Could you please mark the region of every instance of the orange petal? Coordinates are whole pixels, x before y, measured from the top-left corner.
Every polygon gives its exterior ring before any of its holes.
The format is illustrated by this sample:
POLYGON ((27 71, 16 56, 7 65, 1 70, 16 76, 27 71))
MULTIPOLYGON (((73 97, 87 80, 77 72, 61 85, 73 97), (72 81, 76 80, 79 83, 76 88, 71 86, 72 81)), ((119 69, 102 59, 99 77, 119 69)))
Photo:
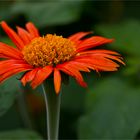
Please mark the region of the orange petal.
POLYGON ((110 60, 115 60, 124 65, 126 64, 122 61, 122 57, 120 56, 115 56, 107 54, 94 54, 94 56, 97 55, 95 56, 99 55, 103 56, 101 57, 112 59, 110 60))
POLYGON ((21 61, 17 60, 3 60, 5 61, 1 61, 0 64, 0 77, 1 81, 2 81, 15 74, 22 71, 31 70, 32 68, 32 66, 28 65, 30 64, 27 64, 24 62, 20 60, 21 61))
POLYGON ((22 53, 17 49, 10 46, 1 42, 0 43, 0 58, 11 58, 18 59, 22 59, 23 57, 22 53))
POLYGON ((35 77, 37 72, 38 72, 39 69, 37 68, 34 69, 26 73, 21 79, 22 84, 25 86, 27 82, 28 82, 32 81, 35 77))
POLYGON ((85 39, 82 41, 81 42, 77 47, 77 52, 80 52, 94 47, 109 43, 113 42, 113 39, 109 39, 102 37, 98 36, 95 36, 91 37, 87 39, 85 39))
POLYGON ((70 40, 74 42, 77 42, 78 41, 85 36, 92 33, 93 32, 79 32, 75 34, 74 34, 67 38, 70 40))
POLYGON ((19 60, 11 59, 10 60, 6 60, 0 61, 0 69, 4 68, 4 67, 9 65, 9 67, 13 65, 22 65, 23 64, 24 65, 25 64, 29 66, 31 68, 33 67, 27 63, 23 60, 19 60))
POLYGON ((68 65, 64 63, 65 64, 61 64, 57 65, 57 68, 67 74, 75 78, 78 83, 79 84, 83 87, 87 87, 87 84, 85 83, 81 74, 78 70, 78 69, 68 65))
POLYGON ((22 65, 26 65, 30 68, 34 68, 32 66, 27 63, 23 60, 19 60, 10 59, 6 60, 0 61, 0 69, 4 69, 8 67, 9 65, 9 67, 21 65, 22 67, 22 65))
POLYGON ((76 63, 77 62, 85 63, 87 66, 88 67, 94 70, 99 71, 97 70, 110 71, 115 71, 118 69, 116 68, 120 66, 119 65, 112 61, 104 58, 99 60, 98 58, 98 60, 93 58, 94 59, 88 58, 83 58, 79 59, 75 59, 76 63))
POLYGON ((54 85, 56 94, 59 94, 61 86, 61 75, 59 70, 55 68, 54 71, 54 85))
POLYGON ((85 54, 91 54, 100 53, 107 54, 120 55, 120 54, 114 51, 107 50, 101 49, 97 49, 99 50, 94 50, 84 51, 79 53, 80 55, 85 54))
POLYGON ((1 76, 0 77, 0 83, 1 83, 8 78, 14 75, 24 71, 30 70, 30 68, 25 68, 27 67, 23 68, 17 68, 10 71, 8 71, 1 76))
POLYGON ((38 29, 35 27, 33 23, 29 22, 26 24, 27 31, 28 30, 32 37, 33 38, 41 36, 39 34, 39 33, 38 29))
POLYGON ((124 65, 126 64, 122 61, 122 58, 119 53, 113 51, 105 50, 90 50, 92 51, 87 51, 79 53, 79 57, 78 55, 76 58, 80 57, 78 58, 83 57, 84 58, 93 57, 91 56, 96 57, 101 57, 108 58, 112 60, 115 60, 119 62, 124 65))
POLYGON ((30 34, 25 30, 22 28, 21 27, 17 27, 18 34, 23 41, 25 45, 31 42, 30 34))
POLYGON ((1 69, 0 70, 0 76, 5 73, 11 71, 15 69, 26 68, 27 69, 31 69, 33 68, 29 66, 31 65, 25 64, 16 64, 14 65, 6 65, 1 69))
POLYGON ((2 27, 7 34, 10 38, 20 50, 21 49, 24 47, 24 44, 20 37, 18 36, 16 32, 15 32, 8 26, 6 22, 2 21, 1 24, 2 27))
POLYGON ((79 58, 80 61, 82 61, 86 60, 88 64, 88 60, 90 64, 91 63, 97 65, 110 67, 115 66, 115 67, 119 67, 119 65, 113 61, 102 56, 103 55, 99 56, 95 56, 97 55, 91 56, 92 55, 89 55, 85 56, 80 56, 74 59, 76 62, 79 58))
POLYGON ((40 68, 36 74, 35 78, 32 80, 31 84, 32 88, 35 88, 39 85, 47 78, 48 78, 48 76, 52 73, 53 69, 51 66, 47 66, 43 68, 40 68))
POLYGON ((68 62, 66 62, 67 64, 68 65, 72 67, 78 69, 76 70, 81 71, 90 72, 90 71, 87 67, 87 65, 80 63, 72 60, 68 62))

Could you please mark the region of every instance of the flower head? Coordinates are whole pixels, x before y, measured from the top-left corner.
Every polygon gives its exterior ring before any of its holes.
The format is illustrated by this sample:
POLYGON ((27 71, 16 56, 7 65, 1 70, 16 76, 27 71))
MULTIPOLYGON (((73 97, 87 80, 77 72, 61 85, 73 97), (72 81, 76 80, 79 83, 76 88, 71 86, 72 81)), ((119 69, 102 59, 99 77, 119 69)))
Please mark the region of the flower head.
POLYGON ((114 40, 98 36, 95 36, 83 39, 87 35, 91 32, 79 32, 67 38, 60 36, 49 34, 41 37, 37 29, 34 24, 30 22, 26 24, 26 29, 20 28, 22 27, 17 27, 17 33, 8 26, 6 22, 2 21, 1 25, 4 30, 16 46, 16 49, 4 43, 0 42, 0 58, 5 58, 0 61, 0 82, 2 82, 11 76, 21 72, 25 72, 20 81, 25 85, 29 81, 33 89, 39 85, 45 80, 53 73, 54 79, 54 85, 56 93, 59 93, 61 85, 61 74, 62 72, 70 76, 74 77, 81 86, 85 87, 88 85, 84 81, 80 71, 90 72, 90 70, 101 71, 116 71, 119 66, 116 62, 120 62, 120 63, 124 64, 120 55, 116 52, 108 50, 100 49, 95 49, 95 47, 109 43, 110 43, 114 40))

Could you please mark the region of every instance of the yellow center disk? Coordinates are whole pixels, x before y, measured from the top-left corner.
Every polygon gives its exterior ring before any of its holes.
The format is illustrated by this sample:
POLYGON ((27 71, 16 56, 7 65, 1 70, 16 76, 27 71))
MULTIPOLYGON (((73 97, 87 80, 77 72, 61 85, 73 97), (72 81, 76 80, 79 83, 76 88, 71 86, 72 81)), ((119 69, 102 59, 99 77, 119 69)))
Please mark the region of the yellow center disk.
POLYGON ((43 67, 47 65, 54 65, 70 60, 76 53, 76 49, 74 43, 68 39, 61 37, 63 36, 58 36, 50 34, 48 34, 44 37, 39 37, 32 40, 31 43, 24 47, 23 52, 24 58, 29 64, 34 66, 37 67, 43 67))

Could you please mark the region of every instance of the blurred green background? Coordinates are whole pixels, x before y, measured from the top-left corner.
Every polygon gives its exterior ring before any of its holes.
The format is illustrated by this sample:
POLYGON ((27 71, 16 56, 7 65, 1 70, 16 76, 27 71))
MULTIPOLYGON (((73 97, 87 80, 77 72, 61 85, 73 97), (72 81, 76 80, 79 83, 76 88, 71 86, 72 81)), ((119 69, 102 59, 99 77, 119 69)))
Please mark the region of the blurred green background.
MULTIPOLYGON (((140 85, 139 87, 140 79, 140 1, 124 1, 120 0, 100 1, 90 0, 92 1, 82 0, 52 0, 47 1, 43 0, 38 1, 18 0, 11 0, 9 1, 0 1, 0 20, 5 20, 13 29, 17 25, 24 27, 26 22, 31 21, 38 27, 42 35, 48 33, 55 33, 66 37, 74 33, 81 31, 94 31, 94 35, 99 35, 115 39, 115 42, 110 45, 105 46, 105 48, 120 52, 124 58, 126 66, 121 66, 118 72, 102 72, 101 76, 93 72, 89 74, 84 74, 85 79, 89 85, 87 89, 84 89, 75 83, 74 79, 70 79, 70 85, 63 85, 62 101, 61 106, 60 130, 59 135, 59 139, 95 139, 105 139, 109 140, 118 139, 140 139, 140 85)), ((28 85, 24 88, 17 79, 21 76, 19 75, 11 78, 1 85, 0 86, 0 140, 6 139, 11 140, 15 139, 17 140, 26 139, 30 140, 41 139, 46 139, 46 117, 44 100, 42 96, 42 92, 40 87, 33 91, 28 85)), ((0 41, 12 44, 4 32, 0 28, 0 41)))

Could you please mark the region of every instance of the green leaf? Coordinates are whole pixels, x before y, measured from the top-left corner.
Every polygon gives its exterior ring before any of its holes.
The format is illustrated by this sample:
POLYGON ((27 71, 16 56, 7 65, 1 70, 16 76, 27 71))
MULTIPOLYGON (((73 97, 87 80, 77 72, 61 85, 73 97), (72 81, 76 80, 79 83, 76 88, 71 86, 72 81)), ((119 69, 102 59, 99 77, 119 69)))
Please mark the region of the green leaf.
POLYGON ((123 51, 124 53, 128 53, 132 55, 137 55, 138 57, 140 53, 139 44, 140 28, 139 29, 140 25, 140 22, 135 20, 127 20, 129 21, 125 21, 117 24, 109 24, 111 25, 107 24, 108 25, 104 24, 98 25, 95 27, 95 29, 106 37, 113 38, 116 40, 114 41, 116 42, 112 43, 112 47, 116 48, 115 49, 123 51))
POLYGON ((81 87, 76 83, 74 79, 70 78, 69 84, 68 85, 64 85, 62 91, 62 103, 61 105, 62 109, 66 110, 72 112, 70 111, 74 111, 78 112, 77 111, 81 112, 83 110, 85 98, 85 90, 87 90, 81 87))
POLYGON ((38 136, 40 135, 35 132, 28 130, 22 130, 18 129, 20 130, 15 130, 3 132, 0 133, 0 139, 3 140, 15 140, 13 139, 18 140, 24 140, 22 139, 26 140, 24 139, 29 140, 42 140, 40 139, 44 140, 40 137, 42 136, 38 136))
POLYGON ((127 59, 126 57, 125 60, 127 66, 124 70, 124 74, 132 75, 133 74, 138 74, 140 70, 140 44, 139 46, 140 42, 139 40, 140 34, 140 22, 136 20, 129 20, 117 24, 105 25, 106 24, 98 25, 95 28, 95 29, 106 37, 113 38, 116 40, 114 41, 116 42, 112 43, 111 48, 113 48, 118 51, 120 51, 127 55, 127 59))
POLYGON ((7 37, 1 37, 0 40, 0 42, 2 42, 9 45, 13 47, 15 47, 15 44, 7 37))
POLYGON ((132 75, 137 74, 135 75, 139 74, 140 68, 140 57, 136 56, 131 57, 133 56, 128 56, 130 57, 126 57, 127 63, 127 67, 124 69, 123 73, 126 75, 132 75))
POLYGON ((70 112, 73 111, 74 113, 74 111, 78 113, 79 111, 79 113, 83 112, 83 111, 85 108, 85 99, 87 92, 87 91, 89 87, 93 85, 93 83, 95 83, 96 79, 97 81, 96 75, 95 73, 91 73, 87 74, 88 73, 84 74, 83 75, 84 79, 86 82, 88 86, 88 88, 86 88, 81 87, 76 81, 77 80, 73 80, 75 79, 70 77, 69 82, 69 84, 67 85, 63 85, 62 90, 62 100, 61 105, 62 109, 63 109, 70 112))
POLYGON ((121 80, 118 78, 109 78, 104 80, 98 84, 93 88, 90 91, 87 95, 86 106, 86 113, 84 116, 80 118, 79 123, 78 130, 79 138, 82 139, 133 139, 135 138, 140 129, 140 112, 139 108, 140 104, 140 88, 132 87, 125 82, 125 81, 121 80))
POLYGON ((12 5, 12 1, 0 1, 0 20, 9 20, 10 19, 12 15, 11 10, 12 5))
POLYGON ((8 110, 13 104, 15 100, 16 96, 16 95, 19 91, 18 79, 17 81, 16 77, 13 77, 7 80, 2 84, 0 86, 0 116, 1 116, 8 111, 8 110))
POLYGON ((35 2, 21 2, 19 1, 18 3, 17 1, 13 7, 12 12, 15 13, 20 13, 24 14, 27 18, 27 20, 29 20, 33 22, 39 27, 44 27, 50 25, 58 25, 70 23, 76 21, 79 17, 79 13, 80 15, 82 1, 62 1, 57 1, 39 2, 41 3, 35 2))

